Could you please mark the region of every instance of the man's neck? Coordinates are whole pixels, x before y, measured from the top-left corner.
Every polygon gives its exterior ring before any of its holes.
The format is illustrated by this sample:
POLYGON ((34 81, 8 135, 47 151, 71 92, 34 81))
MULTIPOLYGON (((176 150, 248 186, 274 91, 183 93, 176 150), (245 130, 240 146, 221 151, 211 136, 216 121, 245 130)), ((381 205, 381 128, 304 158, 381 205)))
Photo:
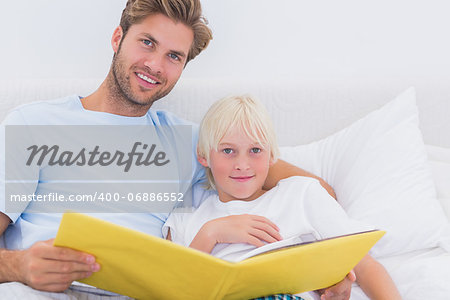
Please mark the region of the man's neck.
POLYGON ((105 80, 95 92, 81 100, 84 109, 94 111, 110 113, 112 114, 130 117, 140 117, 145 115, 150 107, 131 105, 129 101, 125 99, 123 94, 119 91, 113 82, 107 82, 113 79, 109 75, 105 80))

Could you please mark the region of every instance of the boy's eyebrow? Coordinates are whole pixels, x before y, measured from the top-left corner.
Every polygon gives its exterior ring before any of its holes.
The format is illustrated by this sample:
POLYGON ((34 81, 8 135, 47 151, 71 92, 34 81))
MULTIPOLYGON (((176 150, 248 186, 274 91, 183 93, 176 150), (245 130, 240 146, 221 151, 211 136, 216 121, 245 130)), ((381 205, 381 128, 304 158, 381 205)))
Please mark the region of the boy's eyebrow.
MULTIPOLYGON (((159 41, 150 34, 148 33, 143 33, 143 37, 144 35, 145 37, 156 45, 159 45, 159 41)), ((178 56, 182 57, 186 57, 186 54, 184 52, 176 50, 170 50, 170 52, 177 55, 178 56)))
POLYGON ((230 143, 219 143, 219 146, 236 146, 234 144, 230 143))
MULTIPOLYGON (((223 143, 219 143, 219 146, 236 146, 235 144, 227 142, 223 143)), ((257 147, 262 147, 263 145, 257 142, 249 144, 253 147, 259 146, 257 147)))

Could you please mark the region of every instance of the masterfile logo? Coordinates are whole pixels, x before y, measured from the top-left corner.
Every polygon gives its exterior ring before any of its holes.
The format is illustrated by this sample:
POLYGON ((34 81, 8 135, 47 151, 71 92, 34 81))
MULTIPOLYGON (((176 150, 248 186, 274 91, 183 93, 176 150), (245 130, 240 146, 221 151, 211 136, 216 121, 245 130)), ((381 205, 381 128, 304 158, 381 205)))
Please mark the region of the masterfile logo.
POLYGON ((156 128, 152 126, 41 126, 7 125, 5 129, 5 200, 7 212, 22 211, 25 204, 35 212, 63 212, 69 209, 82 212, 137 212, 166 213, 171 211, 176 204, 190 208, 192 201, 189 191, 192 181, 193 168, 194 164, 192 126, 163 126, 156 128))
POLYGON ((34 144, 26 149, 31 152, 26 164, 28 166, 32 165, 36 157, 36 165, 41 166, 46 158, 48 158, 47 162, 49 166, 57 165, 62 166, 70 166, 74 165, 81 166, 96 166, 94 165, 108 166, 112 164, 119 166, 124 166, 124 172, 128 172, 133 164, 137 166, 143 165, 148 166, 153 165, 158 166, 162 166, 170 162, 166 157, 166 153, 163 151, 156 152, 156 144, 149 145, 139 142, 135 142, 130 152, 126 153, 117 150, 113 153, 107 150, 100 152, 100 146, 96 146, 90 151, 83 147, 77 154, 71 151, 62 151, 58 145, 54 145, 50 147, 46 145, 39 146, 34 144), (138 151, 140 147, 143 151, 138 151))

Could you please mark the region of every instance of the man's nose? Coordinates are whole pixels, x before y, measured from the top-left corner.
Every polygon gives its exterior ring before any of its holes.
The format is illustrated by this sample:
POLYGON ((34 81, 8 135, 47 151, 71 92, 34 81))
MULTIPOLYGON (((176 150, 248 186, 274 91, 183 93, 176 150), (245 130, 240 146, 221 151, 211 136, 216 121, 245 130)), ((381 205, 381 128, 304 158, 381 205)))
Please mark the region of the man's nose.
POLYGON ((147 56, 144 62, 144 66, 145 66, 150 69, 153 74, 161 74, 163 70, 163 59, 164 59, 163 55, 155 53, 150 54, 152 55, 147 56))

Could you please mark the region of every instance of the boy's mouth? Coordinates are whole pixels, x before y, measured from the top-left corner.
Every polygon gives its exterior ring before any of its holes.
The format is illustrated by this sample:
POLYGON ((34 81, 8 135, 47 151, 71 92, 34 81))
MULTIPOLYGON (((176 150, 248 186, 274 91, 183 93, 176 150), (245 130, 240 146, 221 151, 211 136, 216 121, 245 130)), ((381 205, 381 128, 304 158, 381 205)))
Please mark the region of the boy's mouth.
POLYGON ((244 182, 249 180, 253 178, 255 176, 253 175, 251 176, 230 176, 230 178, 239 182, 244 182))

